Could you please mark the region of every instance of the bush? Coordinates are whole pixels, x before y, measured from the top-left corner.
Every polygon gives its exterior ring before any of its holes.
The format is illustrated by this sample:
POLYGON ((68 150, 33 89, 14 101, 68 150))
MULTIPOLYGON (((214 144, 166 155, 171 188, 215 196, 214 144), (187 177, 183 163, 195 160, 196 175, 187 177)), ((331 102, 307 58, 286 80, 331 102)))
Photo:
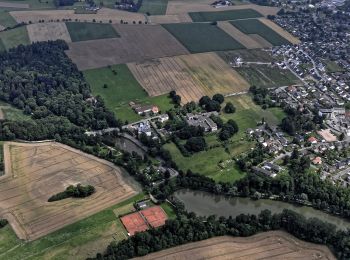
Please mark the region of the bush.
POLYGON ((95 188, 94 187, 90 185, 84 186, 80 184, 76 185, 78 186, 74 186, 72 185, 68 186, 64 192, 61 192, 52 196, 48 199, 48 202, 51 202, 60 200, 65 199, 70 197, 77 198, 82 198, 87 197, 91 195, 95 192, 95 188))
POLYGON ((8 223, 9 222, 5 219, 0 219, 0 228, 1 228, 5 227, 8 223))
POLYGON ((205 139, 202 137, 193 137, 189 139, 188 139, 185 145, 185 147, 188 151, 193 152, 197 152, 205 150, 207 146, 205 139))
POLYGON ((236 109, 232 103, 230 102, 229 102, 225 105, 224 110, 224 112, 229 114, 231 113, 235 113, 236 109))

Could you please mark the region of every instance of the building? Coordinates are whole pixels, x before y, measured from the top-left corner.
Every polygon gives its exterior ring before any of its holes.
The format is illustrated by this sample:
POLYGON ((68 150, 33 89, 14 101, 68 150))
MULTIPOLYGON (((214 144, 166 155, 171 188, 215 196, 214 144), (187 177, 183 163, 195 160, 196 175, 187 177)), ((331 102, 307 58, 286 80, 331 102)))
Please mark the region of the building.
POLYGON ((144 114, 149 113, 151 112, 155 114, 159 113, 159 108, 157 106, 153 105, 134 105, 133 108, 137 114, 141 115, 144 114))
POLYGON ((308 142, 312 144, 315 144, 319 141, 314 137, 312 136, 308 138, 308 142))
POLYGON ((190 113, 186 115, 186 120, 189 125, 194 126, 199 126, 203 128, 205 132, 213 132, 218 130, 217 125, 209 116, 212 114, 205 114, 207 113, 199 114, 194 114, 190 113))
POLYGON ((312 161, 312 162, 314 165, 318 165, 322 164, 322 158, 320 157, 315 157, 312 161))

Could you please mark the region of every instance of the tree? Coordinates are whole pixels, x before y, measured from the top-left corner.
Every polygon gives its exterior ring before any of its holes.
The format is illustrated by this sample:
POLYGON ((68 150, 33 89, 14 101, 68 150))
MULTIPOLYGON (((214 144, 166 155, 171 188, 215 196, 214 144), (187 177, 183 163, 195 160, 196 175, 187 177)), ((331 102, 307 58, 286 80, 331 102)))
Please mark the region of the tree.
POLYGON ((221 104, 224 102, 224 96, 221 94, 215 94, 212 99, 213 100, 217 101, 220 105, 221 104))
POLYGON ((193 152, 197 152, 205 150, 207 146, 205 139, 202 137, 190 137, 192 138, 188 139, 185 145, 185 147, 188 151, 193 152))
POLYGON ((220 112, 221 108, 220 103, 214 100, 210 100, 205 106, 205 110, 208 112, 210 112, 215 111, 220 112))
POLYGON ((225 113, 235 113, 236 109, 232 103, 231 102, 227 102, 224 108, 225 113))

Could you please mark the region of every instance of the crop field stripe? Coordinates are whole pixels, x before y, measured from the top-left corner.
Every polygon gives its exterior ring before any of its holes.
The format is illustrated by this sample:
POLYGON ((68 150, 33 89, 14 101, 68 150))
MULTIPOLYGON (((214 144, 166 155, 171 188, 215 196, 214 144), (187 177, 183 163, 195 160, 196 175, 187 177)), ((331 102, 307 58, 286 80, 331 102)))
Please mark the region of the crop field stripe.
POLYGON ((236 10, 219 11, 207 12, 190 12, 189 15, 193 21, 194 22, 206 22, 221 21, 236 20, 241 19, 256 18, 263 17, 263 15, 257 11, 252 9, 240 9, 236 10))

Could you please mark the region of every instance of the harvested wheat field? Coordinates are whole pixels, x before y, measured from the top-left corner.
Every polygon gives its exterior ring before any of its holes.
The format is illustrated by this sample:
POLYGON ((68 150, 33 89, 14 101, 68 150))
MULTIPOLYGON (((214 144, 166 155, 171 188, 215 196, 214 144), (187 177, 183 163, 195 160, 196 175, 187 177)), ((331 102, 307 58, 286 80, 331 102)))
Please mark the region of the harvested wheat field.
POLYGON ((120 38, 110 39, 95 40, 80 42, 74 42, 69 44, 69 49, 66 53, 77 65, 80 70, 90 69, 104 67, 108 65, 129 63, 130 62, 140 62, 154 58, 164 57, 185 54, 189 53, 177 40, 160 25, 113 25, 116 30, 120 35, 120 38))
POLYGON ((71 39, 65 23, 64 22, 60 22, 58 23, 43 23, 31 24, 27 26, 27 29, 30 41, 33 43, 34 42, 54 40, 58 40, 59 39, 63 40, 67 42, 71 42, 71 39))
POLYGON ((219 21, 218 23, 218 27, 220 28, 236 40, 241 44, 248 49, 251 49, 264 48, 265 46, 261 44, 252 37, 250 37, 250 35, 245 34, 239 30, 227 21, 219 21))
POLYGON ((280 8, 275 7, 261 6, 253 4, 247 4, 237 5, 220 8, 215 8, 210 5, 215 1, 209 0, 200 0, 196 1, 180 0, 175 0, 173 1, 169 1, 168 4, 166 14, 182 14, 192 12, 210 11, 215 12, 225 11, 230 10, 247 9, 251 9, 255 10, 265 16, 270 15, 276 15, 280 8))
POLYGON ((283 37, 287 40, 293 44, 299 44, 300 42, 300 40, 299 39, 295 37, 272 21, 265 18, 259 18, 260 21, 267 26, 283 37))
POLYGON ((269 259, 324 259, 336 259, 327 247, 302 241, 294 237, 287 233, 279 231, 271 231, 269 232, 262 233, 249 237, 233 237, 225 236, 212 238, 202 241, 179 246, 150 254, 139 259, 189 259, 193 260, 206 259, 242 259, 246 260, 269 259))
POLYGON ((183 23, 192 22, 192 20, 188 14, 176 14, 172 15, 153 15, 148 17, 151 24, 161 24, 178 23, 183 23))
POLYGON ((4 147, 5 175, 0 178, 0 216, 8 219, 19 239, 32 240, 36 239, 100 211, 126 199, 136 194, 138 187, 128 175, 119 168, 110 163, 67 146, 55 142, 33 143, 25 143, 5 142, 4 147), (70 185, 75 185, 79 183, 85 185, 89 184, 95 186, 96 192, 92 195, 84 199, 70 198, 52 202, 47 202, 49 197, 63 191, 70 185))
POLYGON ((36 24, 40 20, 44 20, 45 22, 52 21, 63 21, 63 19, 70 19, 73 21, 77 20, 81 22, 92 22, 94 18, 97 22, 101 21, 108 24, 110 20, 113 23, 120 23, 121 20, 126 21, 132 24, 133 21, 138 22, 140 21, 145 22, 145 17, 143 14, 132 12, 128 12, 115 9, 101 8, 103 9, 98 10, 97 14, 75 14, 73 10, 43 10, 21 11, 11 11, 10 13, 18 23, 23 22, 29 23, 29 21, 36 24))
POLYGON ((206 95, 211 96, 217 93, 226 94, 230 94, 245 91, 249 88, 249 84, 236 72, 228 65, 215 53, 204 53, 200 54, 182 55, 181 56, 162 58, 138 63, 129 63, 128 66, 135 77, 144 88, 150 96, 156 96, 168 93, 173 89, 182 97, 182 103, 186 103, 192 101, 198 101, 202 96, 206 95))

